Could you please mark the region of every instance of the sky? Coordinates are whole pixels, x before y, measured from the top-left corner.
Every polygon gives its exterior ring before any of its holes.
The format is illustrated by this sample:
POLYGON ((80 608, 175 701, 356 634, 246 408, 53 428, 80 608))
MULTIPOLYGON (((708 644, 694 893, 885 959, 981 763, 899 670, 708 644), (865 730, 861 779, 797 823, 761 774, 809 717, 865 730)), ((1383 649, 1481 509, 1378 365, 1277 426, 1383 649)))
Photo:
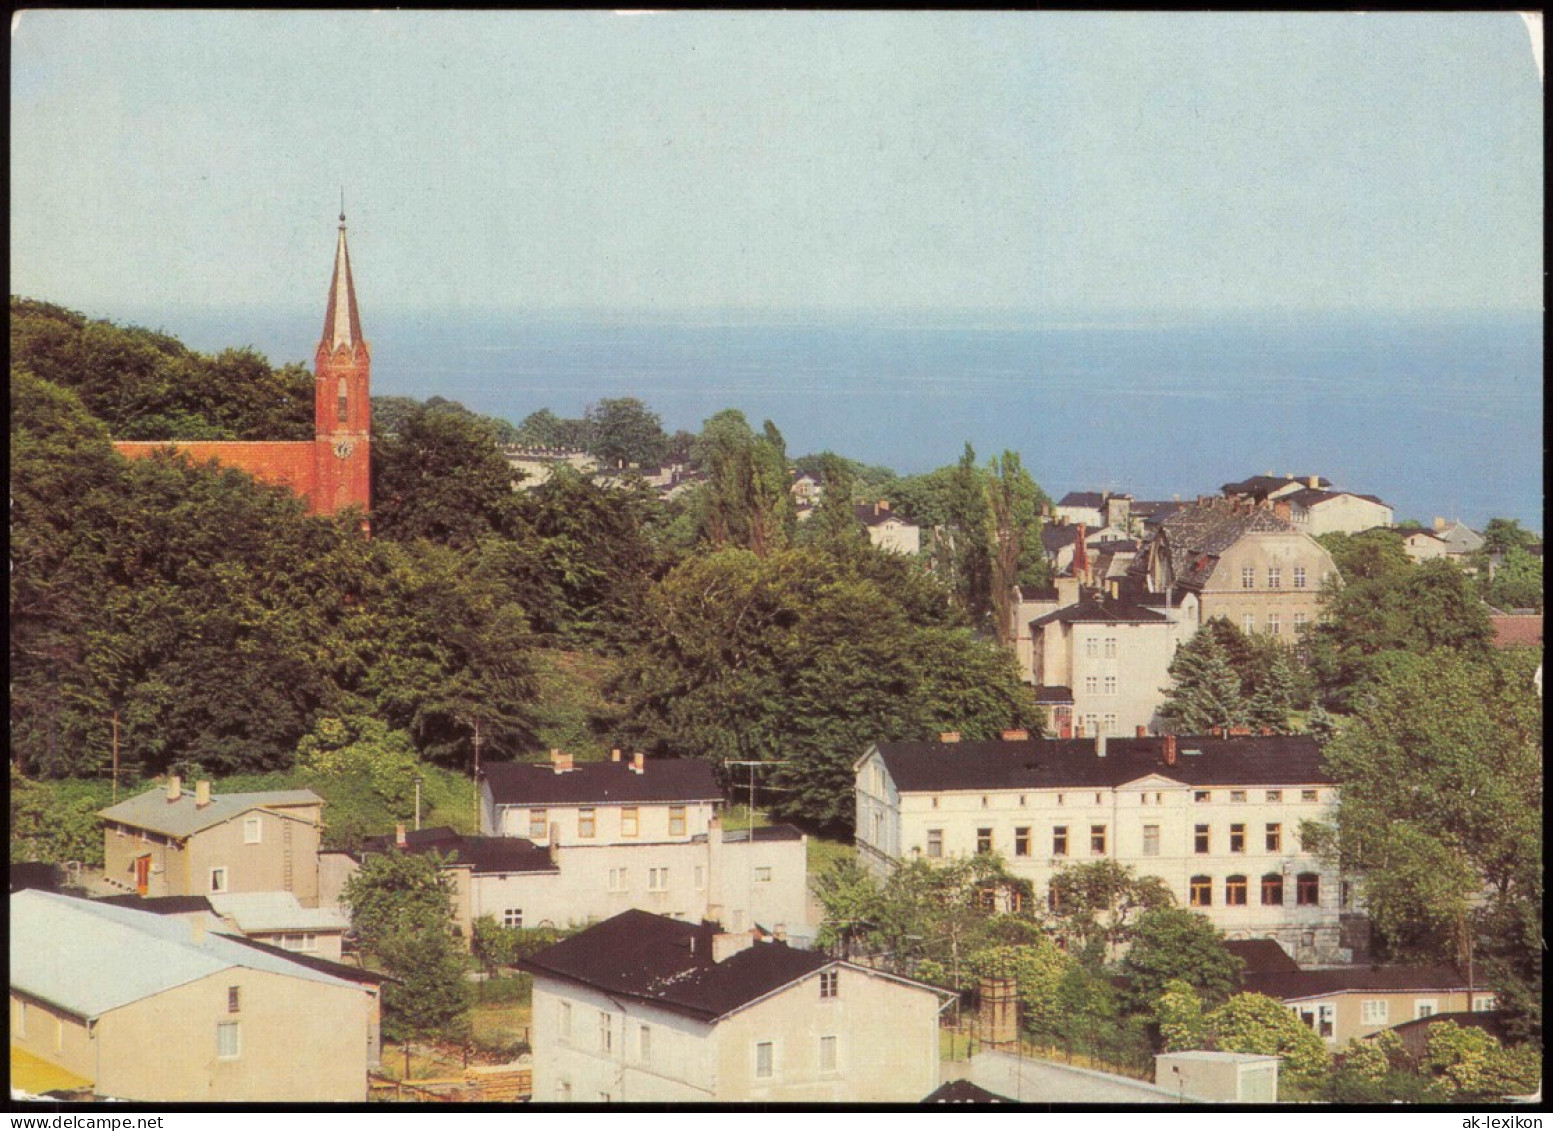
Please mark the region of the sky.
POLYGON ((342 185, 357 263, 370 262, 374 310, 632 311, 673 319, 727 312, 1084 312, 1538 310, 1543 298, 1543 92, 1526 27, 1515 13, 1398 14, 201 12, 47 10, 23 12, 12 24, 11 290, 104 317, 121 310, 312 305, 329 258, 342 185))

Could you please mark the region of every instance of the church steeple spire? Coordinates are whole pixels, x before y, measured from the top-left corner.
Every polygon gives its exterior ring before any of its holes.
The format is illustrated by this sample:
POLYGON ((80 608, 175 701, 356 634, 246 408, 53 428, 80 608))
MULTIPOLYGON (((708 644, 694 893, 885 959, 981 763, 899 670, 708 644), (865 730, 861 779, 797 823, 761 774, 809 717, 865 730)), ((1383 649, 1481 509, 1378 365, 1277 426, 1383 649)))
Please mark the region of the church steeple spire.
POLYGON ((342 201, 335 262, 320 350, 332 353, 342 346, 354 350, 364 342, 351 272, 346 237, 346 227, 342 201))

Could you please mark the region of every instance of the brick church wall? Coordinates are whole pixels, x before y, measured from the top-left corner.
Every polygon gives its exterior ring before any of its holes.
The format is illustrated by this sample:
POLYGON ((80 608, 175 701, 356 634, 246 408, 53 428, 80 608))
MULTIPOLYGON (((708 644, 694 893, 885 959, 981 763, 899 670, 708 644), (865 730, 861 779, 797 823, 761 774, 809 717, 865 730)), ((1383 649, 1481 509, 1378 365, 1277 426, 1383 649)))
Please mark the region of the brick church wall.
POLYGON ((198 464, 213 460, 224 466, 245 471, 261 482, 286 487, 305 499, 310 513, 320 513, 320 501, 315 498, 316 470, 320 444, 316 441, 114 441, 114 448, 128 458, 144 458, 157 451, 173 448, 187 455, 198 464))

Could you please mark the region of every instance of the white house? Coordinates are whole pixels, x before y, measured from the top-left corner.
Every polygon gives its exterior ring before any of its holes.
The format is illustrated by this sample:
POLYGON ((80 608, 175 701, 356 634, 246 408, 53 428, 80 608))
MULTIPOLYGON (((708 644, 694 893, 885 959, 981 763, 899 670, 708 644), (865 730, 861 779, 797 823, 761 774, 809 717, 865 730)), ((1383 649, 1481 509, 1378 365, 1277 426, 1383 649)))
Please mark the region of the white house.
POLYGON ((866 527, 871 544, 878 548, 898 553, 916 555, 920 550, 920 527, 891 511, 889 503, 882 500, 876 504, 861 504, 854 507, 856 518, 866 527))
POLYGON ((1335 532, 1354 534, 1377 527, 1391 527, 1393 520, 1393 509, 1377 497, 1349 492, 1305 488, 1279 495, 1274 505, 1276 514, 1280 504, 1288 504, 1288 517, 1297 529, 1314 537, 1335 532))
POLYGON ((1300 843, 1300 822, 1329 819, 1336 801, 1335 783, 1322 766, 1319 747, 1307 736, 1112 738, 1014 740, 972 742, 895 742, 874 744, 855 764, 858 860, 879 874, 914 856, 932 860, 995 852, 1043 898, 1050 898, 1050 880, 1063 867, 1108 858, 1165 881, 1180 905, 1202 912, 1232 938, 1271 938, 1305 960, 1344 960, 1338 921, 1348 893, 1335 870, 1300 843))
POLYGON ((917 1103, 938 1087, 938 1016, 946 994, 929 986, 747 934, 722 933, 714 922, 690 923, 630 910, 536 954, 521 965, 534 975, 532 1043, 535 1099, 542 1102, 743 1103, 917 1103))

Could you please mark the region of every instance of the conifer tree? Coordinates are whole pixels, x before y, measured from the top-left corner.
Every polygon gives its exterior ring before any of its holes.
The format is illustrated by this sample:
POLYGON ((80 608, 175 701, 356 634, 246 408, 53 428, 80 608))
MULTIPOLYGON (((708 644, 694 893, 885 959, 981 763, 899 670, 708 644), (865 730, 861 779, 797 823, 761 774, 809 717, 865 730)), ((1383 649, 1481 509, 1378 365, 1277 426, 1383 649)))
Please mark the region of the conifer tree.
POLYGON ((1177 733, 1205 733, 1212 728, 1241 725, 1247 717, 1247 706, 1241 691, 1241 681, 1233 669, 1223 648, 1212 631, 1200 631, 1179 648, 1168 670, 1176 684, 1166 691, 1166 699, 1159 712, 1177 733))
POLYGON ((1256 730, 1269 729, 1274 733, 1283 734, 1291 732, 1289 714, 1294 704, 1296 692, 1294 669, 1287 648, 1278 647, 1271 651, 1262 684, 1250 698, 1247 707, 1248 724, 1256 730))

